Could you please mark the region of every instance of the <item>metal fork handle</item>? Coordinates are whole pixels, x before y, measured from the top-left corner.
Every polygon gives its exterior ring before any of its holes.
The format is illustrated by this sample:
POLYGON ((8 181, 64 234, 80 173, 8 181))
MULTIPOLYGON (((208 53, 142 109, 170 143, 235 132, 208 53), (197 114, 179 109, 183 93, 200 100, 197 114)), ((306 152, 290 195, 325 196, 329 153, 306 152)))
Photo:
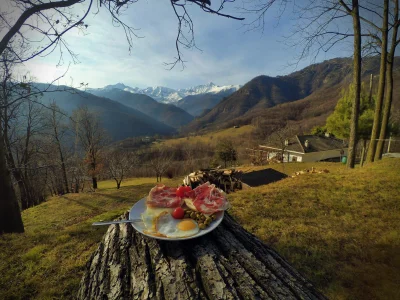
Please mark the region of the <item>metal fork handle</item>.
POLYGON ((116 224, 129 223, 142 222, 142 220, 140 219, 133 219, 131 220, 126 220, 112 221, 96 222, 92 224, 92 226, 96 226, 107 225, 116 224))

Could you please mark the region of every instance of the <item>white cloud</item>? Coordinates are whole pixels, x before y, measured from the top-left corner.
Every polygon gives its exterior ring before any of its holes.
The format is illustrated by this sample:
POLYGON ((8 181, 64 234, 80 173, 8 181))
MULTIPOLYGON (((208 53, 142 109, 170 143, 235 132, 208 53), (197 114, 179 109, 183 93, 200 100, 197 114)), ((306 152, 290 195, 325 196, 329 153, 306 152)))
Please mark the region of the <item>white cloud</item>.
MULTIPOLYGON (((263 35, 253 31, 245 33, 241 22, 207 14, 193 6, 189 8, 194 21, 197 45, 203 52, 196 50, 183 50, 184 58, 187 62, 186 67, 182 72, 179 66, 169 72, 162 63, 173 61, 176 54, 175 41, 177 30, 177 22, 169 3, 164 1, 138 1, 126 14, 122 19, 134 27, 141 29, 137 33, 145 38, 134 40, 134 46, 130 55, 124 32, 121 27, 113 27, 109 15, 102 9, 98 15, 90 15, 85 21, 89 26, 87 36, 75 30, 65 37, 71 49, 79 55, 80 64, 71 65, 66 78, 72 77, 75 82, 87 82, 92 87, 100 87, 118 82, 122 82, 128 85, 142 87, 162 85, 174 88, 181 88, 212 81, 218 84, 244 84, 253 77, 263 74, 275 76, 291 72, 294 68, 285 68, 298 49, 289 48, 282 43, 282 36, 289 32, 293 22, 288 19, 280 21, 280 25, 276 26, 278 20, 270 15, 263 35)), ((39 58, 26 63, 26 67, 41 81, 47 82, 63 72, 68 64, 67 59, 61 68, 56 67, 60 55, 56 52, 45 58, 39 58)), ((302 62, 299 66, 304 66, 309 62, 302 62)), ((329 57, 336 56, 334 51, 329 57)))

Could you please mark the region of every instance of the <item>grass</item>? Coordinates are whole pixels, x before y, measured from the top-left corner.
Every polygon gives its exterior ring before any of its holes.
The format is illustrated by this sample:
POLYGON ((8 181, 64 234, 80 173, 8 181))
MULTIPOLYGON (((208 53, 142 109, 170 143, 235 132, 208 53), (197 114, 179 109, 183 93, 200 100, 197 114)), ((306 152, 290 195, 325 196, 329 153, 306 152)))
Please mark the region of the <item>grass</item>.
MULTIPOLYGON (((323 167, 331 171, 327 174, 306 174, 230 195, 233 214, 242 225, 275 249, 308 278, 331 299, 400 299, 400 159, 386 159, 366 167, 350 170, 339 164, 292 164, 286 166, 287 173, 291 174, 294 168, 302 169, 314 166, 319 169, 323 167)), ((277 164, 278 171, 283 167, 277 164)))
MULTIPOLYGON (((22 215, 25 227, 25 234, 9 234, 0 236, 0 287, 0 299, 69 299, 75 296, 87 260, 98 244, 107 229, 107 226, 94 227, 90 225, 96 221, 114 219, 126 211, 138 200, 147 194, 149 190, 155 183, 155 178, 141 178, 123 181, 121 189, 117 190, 113 181, 105 181, 99 182, 99 188, 95 193, 69 194, 59 197, 50 198, 47 202, 33 208, 24 211, 22 215)), ((172 180, 165 180, 166 184, 177 185, 181 182, 181 178, 172 180)))
POLYGON ((233 139, 238 137, 244 135, 250 134, 254 129, 254 127, 250 125, 246 125, 238 128, 230 128, 209 133, 201 135, 191 136, 182 138, 170 139, 163 141, 162 143, 167 146, 170 146, 181 143, 188 143, 186 142, 195 143, 199 142, 203 143, 213 145, 217 144, 218 140, 222 138, 228 138, 233 139))
MULTIPOLYGON (((307 168, 328 169, 330 174, 306 174, 228 195, 232 205, 231 212, 241 225, 275 249, 331 299, 400 299, 400 159, 385 159, 366 167, 347 170, 344 165, 332 163, 306 163, 269 165, 274 169, 287 174, 307 168)), ((92 222, 112 219, 120 215, 145 195, 156 182, 151 177, 127 180, 118 191, 113 181, 99 182, 100 189, 95 193, 73 194, 51 198, 47 202, 23 212, 23 218, 26 230, 24 234, 0 235, 0 299, 50 299, 73 298, 76 294, 86 261, 97 246, 107 228, 90 226, 92 222)), ((170 185, 177 185, 182 181, 178 179, 164 181, 170 185)), ((257 170, 264 167, 243 167, 245 171, 257 170)))
MULTIPOLYGON (((144 177, 142 178, 132 178, 123 180, 121 184, 121 189, 122 187, 135 186, 145 184, 154 184, 155 180, 154 177, 144 177)), ((101 181, 97 184, 100 190, 111 189, 115 189, 116 187, 116 181, 114 180, 103 180, 105 181, 101 181)))

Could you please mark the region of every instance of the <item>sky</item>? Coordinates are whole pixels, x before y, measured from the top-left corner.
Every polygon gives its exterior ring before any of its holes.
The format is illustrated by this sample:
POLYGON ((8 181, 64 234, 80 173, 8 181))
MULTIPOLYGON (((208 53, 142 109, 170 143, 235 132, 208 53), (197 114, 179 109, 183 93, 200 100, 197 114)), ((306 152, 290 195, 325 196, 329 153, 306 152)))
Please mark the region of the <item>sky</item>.
POLYGON ((273 6, 266 15, 264 30, 252 30, 246 25, 255 19, 256 15, 252 14, 242 15, 240 8, 242 1, 225 4, 226 12, 238 16, 244 16, 247 20, 239 21, 205 13, 199 8, 192 5, 188 8, 194 23, 196 44, 199 49, 182 49, 186 67, 182 70, 180 65, 169 71, 164 64, 173 61, 176 55, 175 42, 177 31, 177 19, 168 0, 140 0, 128 9, 121 18, 128 24, 139 29, 136 33, 141 37, 133 40, 133 47, 130 52, 122 27, 113 27, 109 13, 102 8, 98 14, 91 13, 84 22, 89 25, 86 34, 74 29, 64 37, 70 48, 78 55, 79 63, 73 64, 70 57, 64 53, 64 64, 58 67, 59 55, 57 51, 43 58, 36 58, 24 64, 22 72, 26 70, 39 82, 49 82, 67 70, 65 77, 59 82, 63 84, 84 82, 93 89, 120 82, 129 86, 143 88, 151 86, 164 86, 176 89, 189 87, 212 82, 218 85, 244 84, 258 75, 274 76, 287 74, 303 68, 313 63, 336 57, 351 56, 351 46, 344 44, 319 55, 316 59, 309 57, 294 65, 300 48, 291 46, 296 38, 289 38, 297 24, 290 8, 286 9, 279 19, 279 6, 273 6))

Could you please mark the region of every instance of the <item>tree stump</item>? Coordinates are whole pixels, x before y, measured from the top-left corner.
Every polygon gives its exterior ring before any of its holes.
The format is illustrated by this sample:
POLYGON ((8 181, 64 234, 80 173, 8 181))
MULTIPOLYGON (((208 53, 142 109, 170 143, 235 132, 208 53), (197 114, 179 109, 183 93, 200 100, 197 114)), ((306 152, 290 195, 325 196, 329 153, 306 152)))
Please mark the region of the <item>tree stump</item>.
POLYGON ((80 284, 78 299, 238 299, 326 299, 301 275, 273 250, 261 242, 258 238, 244 230, 229 214, 225 214, 223 222, 212 232, 202 237, 183 241, 165 241, 149 238, 138 233, 131 224, 111 225, 99 246, 90 258, 80 284))

